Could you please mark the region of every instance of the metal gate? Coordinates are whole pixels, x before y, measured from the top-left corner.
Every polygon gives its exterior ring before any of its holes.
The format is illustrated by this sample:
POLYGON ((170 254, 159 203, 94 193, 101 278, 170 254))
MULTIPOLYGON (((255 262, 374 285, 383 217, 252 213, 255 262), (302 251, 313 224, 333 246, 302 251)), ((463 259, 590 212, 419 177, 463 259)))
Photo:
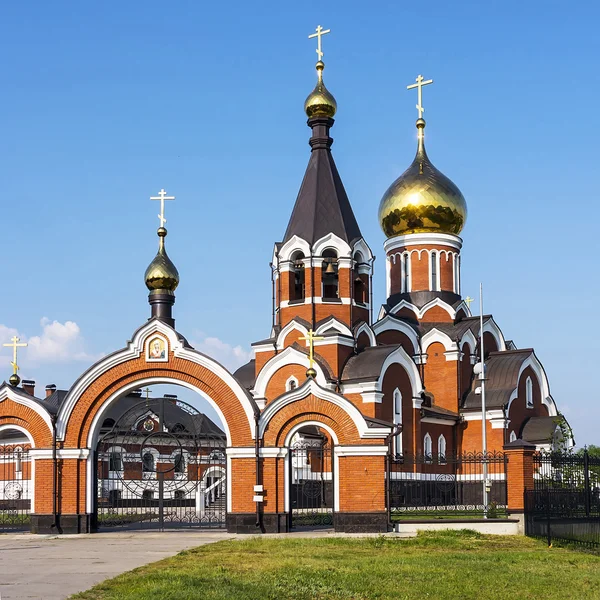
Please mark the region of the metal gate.
POLYGON ((0 532, 20 530, 28 530, 30 526, 30 514, 33 489, 31 475, 31 464, 28 450, 16 445, 0 445, 0 532))
POLYGON ((290 449, 289 472, 290 490, 290 528, 303 527, 309 528, 333 526, 334 498, 334 483, 333 454, 331 445, 327 442, 304 441, 292 445, 290 449))
POLYGON ((166 397, 141 400, 126 411, 113 423, 109 419, 97 448, 97 492, 96 529, 120 527, 136 528, 225 527, 226 510, 226 436, 210 419, 189 404, 166 397))

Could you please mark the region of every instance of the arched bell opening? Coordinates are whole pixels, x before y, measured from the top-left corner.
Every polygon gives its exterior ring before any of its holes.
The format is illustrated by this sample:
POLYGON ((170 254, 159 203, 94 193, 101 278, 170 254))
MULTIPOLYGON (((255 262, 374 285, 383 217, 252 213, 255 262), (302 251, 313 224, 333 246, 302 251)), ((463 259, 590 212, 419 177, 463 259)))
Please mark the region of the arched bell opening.
POLYGON ((323 251, 322 276, 322 297, 324 301, 338 300, 339 296, 339 285, 338 262, 338 257, 337 252, 333 249, 329 248, 323 251))
POLYGON ((298 251, 291 256, 292 270, 293 277, 291 278, 290 301, 304 300, 305 296, 305 277, 304 252, 298 251))

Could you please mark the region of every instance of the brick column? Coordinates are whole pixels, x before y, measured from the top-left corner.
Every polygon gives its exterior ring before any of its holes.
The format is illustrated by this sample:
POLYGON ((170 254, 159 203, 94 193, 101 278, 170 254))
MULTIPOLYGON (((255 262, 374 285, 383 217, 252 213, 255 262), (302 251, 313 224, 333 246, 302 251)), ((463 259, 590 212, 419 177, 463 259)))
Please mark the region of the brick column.
POLYGON ((524 513, 524 491, 533 489, 534 483, 534 477, 533 458, 536 448, 534 444, 521 440, 516 440, 504 446, 504 450, 508 457, 507 474, 507 482, 508 512, 512 514, 524 513))

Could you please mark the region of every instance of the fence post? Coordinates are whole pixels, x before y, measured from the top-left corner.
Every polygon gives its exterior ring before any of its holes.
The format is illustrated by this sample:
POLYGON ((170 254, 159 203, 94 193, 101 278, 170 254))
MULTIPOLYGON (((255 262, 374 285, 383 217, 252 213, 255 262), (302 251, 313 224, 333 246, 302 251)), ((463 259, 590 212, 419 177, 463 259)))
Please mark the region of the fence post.
POLYGON ((586 447, 583 454, 584 483, 584 492, 585 514, 586 518, 590 516, 591 494, 591 490, 589 474, 589 453, 586 447))
POLYGON ((546 514, 547 536, 547 543, 549 548, 552 544, 551 527, 551 522, 550 499, 550 491, 549 487, 546 487, 546 514))
POLYGON ((505 445, 503 449, 506 454, 508 462, 506 476, 507 498, 507 512, 510 514, 523 515, 525 511, 525 491, 534 489, 534 475, 533 456, 536 449, 535 445, 523 440, 515 440, 515 441, 505 445))

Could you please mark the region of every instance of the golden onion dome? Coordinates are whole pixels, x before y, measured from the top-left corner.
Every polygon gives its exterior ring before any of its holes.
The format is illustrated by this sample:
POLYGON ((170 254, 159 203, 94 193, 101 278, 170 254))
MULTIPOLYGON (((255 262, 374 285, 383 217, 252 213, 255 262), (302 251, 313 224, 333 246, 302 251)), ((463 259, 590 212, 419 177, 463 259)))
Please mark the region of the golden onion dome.
POLYGON ((166 253, 164 239, 167 235, 167 231, 164 227, 160 227, 157 232, 159 239, 159 249, 155 257, 146 270, 145 275, 145 284, 150 291, 159 290, 164 290, 174 292, 180 281, 178 272, 175 266, 166 253))
POLYGON ((425 121, 421 118, 417 120, 418 138, 418 148, 414 161, 404 173, 392 183, 382 198, 379 208, 379 222, 387 237, 421 232, 459 234, 463 228, 467 217, 467 208, 465 199, 457 186, 448 178, 432 165, 426 153, 424 143, 424 135, 425 121))
POLYGON ((318 76, 318 81, 314 89, 307 98, 304 105, 304 110, 309 118, 318 117, 327 117, 331 118, 335 115, 337 108, 337 104, 335 99, 332 94, 328 91, 324 84, 322 74, 324 67, 324 63, 320 60, 316 65, 318 76))

